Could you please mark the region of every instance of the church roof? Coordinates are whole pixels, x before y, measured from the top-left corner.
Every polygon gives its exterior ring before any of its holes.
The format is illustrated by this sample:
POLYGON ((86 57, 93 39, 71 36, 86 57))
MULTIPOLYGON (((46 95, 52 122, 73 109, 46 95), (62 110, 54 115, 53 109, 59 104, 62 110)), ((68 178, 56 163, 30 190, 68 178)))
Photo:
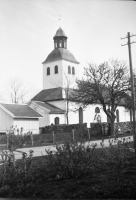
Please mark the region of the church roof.
POLYGON ((59 60, 63 60, 61 59, 68 61, 79 64, 79 63, 75 58, 73 54, 67 49, 63 48, 57 48, 55 49, 51 52, 43 63, 43 64, 59 60))
POLYGON ((48 113, 53 114, 64 114, 65 112, 65 111, 57 107, 46 102, 47 103, 43 102, 37 102, 35 103, 49 110, 51 111, 48 113))
POLYGON ((54 37, 67 37, 65 33, 61 27, 57 30, 57 31, 54 37))
POLYGON ((32 101, 40 101, 44 102, 57 100, 61 100, 63 99, 62 92, 62 88, 58 87, 60 88, 55 88, 42 90, 42 91, 38 93, 35 97, 32 98, 32 101))

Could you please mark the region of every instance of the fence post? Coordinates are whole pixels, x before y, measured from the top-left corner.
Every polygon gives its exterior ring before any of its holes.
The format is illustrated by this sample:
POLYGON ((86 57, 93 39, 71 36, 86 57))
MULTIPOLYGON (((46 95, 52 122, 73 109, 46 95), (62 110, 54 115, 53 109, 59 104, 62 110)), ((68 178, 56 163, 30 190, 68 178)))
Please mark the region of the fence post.
POLYGON ((32 131, 30 132, 32 145, 33 147, 33 136, 32 131))
POLYGON ((55 138, 54 131, 52 132, 53 140, 53 144, 55 142, 55 138))
POLYGON ((72 130, 73 142, 75 140, 74 133, 74 127, 72 130))
POLYGON ((90 141, 90 132, 88 127, 88 137, 90 141))
POLYGON ((13 164, 14 168, 16 164, 15 161, 15 154, 13 152, 13 164))
POLYGON ((16 165, 15 160, 15 155, 12 151, 10 155, 13 163, 14 168, 15 167, 15 163, 16 165))
POLYGON ((9 136, 8 131, 6 131, 7 139, 7 149, 9 146, 9 136))
POLYGON ((102 135, 104 135, 104 125, 102 124, 101 123, 102 127, 102 135))

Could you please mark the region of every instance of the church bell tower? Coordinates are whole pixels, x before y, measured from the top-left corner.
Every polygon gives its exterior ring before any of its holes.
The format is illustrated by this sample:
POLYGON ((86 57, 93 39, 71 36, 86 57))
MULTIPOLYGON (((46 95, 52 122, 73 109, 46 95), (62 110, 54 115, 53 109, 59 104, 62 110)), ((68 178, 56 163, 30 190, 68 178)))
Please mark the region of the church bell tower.
POLYGON ((63 30, 60 28, 59 28, 56 33, 54 37, 53 36, 54 42, 54 49, 60 48, 64 48, 67 49, 67 37, 63 30))
POLYGON ((75 82, 77 77, 78 79, 78 67, 79 63, 75 58, 71 52, 67 49, 67 37, 65 33, 62 28, 59 28, 53 38, 54 42, 54 50, 48 55, 46 59, 43 63, 43 89, 49 89, 56 88, 60 87, 63 88, 67 87, 67 82, 69 79, 71 83, 72 81, 74 86, 75 82))

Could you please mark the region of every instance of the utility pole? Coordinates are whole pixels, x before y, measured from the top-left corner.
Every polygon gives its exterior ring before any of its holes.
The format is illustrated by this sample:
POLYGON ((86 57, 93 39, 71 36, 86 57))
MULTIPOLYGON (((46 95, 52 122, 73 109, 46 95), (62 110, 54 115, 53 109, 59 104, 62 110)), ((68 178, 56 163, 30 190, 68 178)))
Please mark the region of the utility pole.
POLYGON ((132 43, 136 43, 136 42, 132 42, 130 41, 130 37, 136 36, 136 35, 130 35, 130 32, 128 32, 127 36, 125 38, 121 38, 121 39, 125 39, 127 38, 128 40, 127 44, 121 45, 122 46, 128 45, 129 59, 130 71, 131 87, 132 102, 133 116, 133 132, 134 142, 135 156, 136 158, 136 133, 135 118, 135 95, 134 80, 133 69, 132 64, 132 60, 131 49, 131 45, 132 43))

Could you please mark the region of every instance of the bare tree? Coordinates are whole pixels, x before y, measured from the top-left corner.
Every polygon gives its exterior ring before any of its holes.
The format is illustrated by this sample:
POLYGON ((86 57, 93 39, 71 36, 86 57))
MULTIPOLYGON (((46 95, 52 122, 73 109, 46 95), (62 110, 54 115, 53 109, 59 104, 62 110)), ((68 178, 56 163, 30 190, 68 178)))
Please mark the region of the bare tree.
POLYGON ((34 87, 30 85, 25 81, 21 79, 18 77, 15 77, 11 78, 7 84, 6 89, 5 96, 6 94, 7 100, 8 101, 9 101, 13 103, 27 103, 30 99, 36 92, 33 91, 35 91, 34 87))
POLYGON ((122 105, 124 104, 124 100, 126 97, 126 95, 129 91, 130 84, 128 76, 128 67, 126 63, 127 62, 116 60, 118 59, 113 59, 108 62, 105 62, 99 65, 91 64, 89 64, 89 67, 84 69, 84 73, 85 77, 81 80, 77 80, 77 87, 72 94, 71 100, 73 100, 81 104, 81 102, 83 106, 86 106, 90 104, 94 104, 98 103, 101 104, 103 109, 105 113, 108 117, 110 121, 111 134, 114 135, 114 125, 115 117, 116 119, 115 113, 117 106, 122 105))
POLYGON ((71 103, 70 99, 71 93, 73 90, 72 91, 71 87, 73 83, 73 82, 66 74, 65 76, 66 80, 65 85, 62 89, 64 90, 65 94, 66 108, 66 120, 68 125, 69 123, 69 118, 70 104, 71 103))
POLYGON ((75 82, 73 78, 74 77, 71 77, 68 75, 64 73, 63 75, 65 78, 65 82, 64 80, 56 81, 58 82, 53 81, 51 82, 55 87, 58 86, 56 87, 61 87, 62 89, 63 92, 64 90, 64 100, 66 104, 66 113, 65 111, 66 119, 66 123, 69 124, 69 112, 74 110, 70 109, 70 104, 72 104, 72 101, 70 99, 71 94, 73 90, 74 89, 72 89, 75 82))

